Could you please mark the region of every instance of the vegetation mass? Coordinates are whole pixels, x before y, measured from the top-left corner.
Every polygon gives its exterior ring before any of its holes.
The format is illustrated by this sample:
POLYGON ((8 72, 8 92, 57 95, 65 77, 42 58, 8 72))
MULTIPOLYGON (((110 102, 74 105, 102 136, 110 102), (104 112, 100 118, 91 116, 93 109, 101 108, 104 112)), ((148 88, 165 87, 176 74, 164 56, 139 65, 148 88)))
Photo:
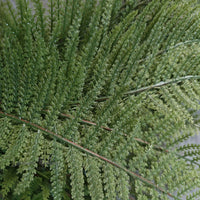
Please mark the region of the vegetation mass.
POLYGON ((46 8, 41 0, 16 0, 16 7, 8 0, 0 2, 0 191, 0 199, 19 200, 62 200, 101 200, 105 199, 112 200, 118 199, 123 200, 151 200, 180 199, 195 200, 200 198, 199 162, 200 158, 200 145, 189 144, 185 145, 180 144, 197 132, 199 127, 199 119, 197 112, 200 108, 200 7, 198 2, 194 0, 146 0, 142 1, 98 0, 50 0, 46 8))

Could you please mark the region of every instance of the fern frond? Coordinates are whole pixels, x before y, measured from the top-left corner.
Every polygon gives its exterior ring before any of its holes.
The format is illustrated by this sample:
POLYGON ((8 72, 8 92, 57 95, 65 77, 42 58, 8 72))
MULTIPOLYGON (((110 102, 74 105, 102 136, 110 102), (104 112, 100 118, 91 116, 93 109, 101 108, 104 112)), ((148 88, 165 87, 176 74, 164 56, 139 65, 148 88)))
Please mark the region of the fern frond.
POLYGON ((0 186, 1 186, 0 194, 1 194, 3 198, 6 197, 10 190, 14 188, 14 187, 18 181, 18 177, 16 173, 16 169, 14 168, 9 168, 11 169, 6 169, 3 174, 2 177, 3 181, 2 179, 0 186))
POLYGON ((84 162, 84 166, 87 179, 88 185, 89 190, 90 194, 92 200, 99 199, 101 200, 105 198, 104 197, 102 185, 102 179, 100 171, 99 163, 96 159, 91 157, 87 157, 84 162))
POLYGON ((103 167, 103 173, 104 171, 103 175, 102 180, 103 178, 103 183, 105 184, 104 189, 105 193, 105 197, 106 199, 115 200, 116 198, 116 177, 114 168, 110 165, 106 164, 103 167))
POLYGON ((19 161, 20 155, 23 151, 23 150, 26 146, 28 142, 29 132, 27 129, 25 124, 19 126, 16 133, 12 136, 12 140, 10 141, 9 146, 6 152, 2 157, 1 155, 0 164, 1 169, 4 169, 11 164, 15 164, 14 165, 19 161))
POLYGON ((84 184, 83 167, 83 158, 79 151, 78 151, 74 149, 70 149, 68 153, 69 155, 68 160, 68 164, 70 176, 71 182, 71 190, 72 198, 75 199, 84 199, 84 184))
POLYGON ((118 183, 116 187, 117 194, 118 198, 125 200, 125 199, 129 199, 129 186, 128 188, 129 182, 129 178, 127 174, 123 172, 116 170, 116 172, 117 176, 116 174, 118 181, 118 183))
POLYGON ((29 145, 30 145, 31 148, 27 151, 25 155, 23 155, 23 158, 19 159, 19 163, 18 173, 23 173, 23 174, 20 181, 17 185, 15 189, 15 193, 20 194, 25 191, 26 188, 29 187, 30 184, 33 180, 36 173, 37 163, 39 159, 39 157, 41 153, 41 143, 42 139, 41 138, 42 136, 39 130, 37 134, 34 134, 34 137, 28 139, 30 139, 31 140, 29 145), (27 167, 28 164, 28 169, 27 167))
POLYGON ((61 145, 55 141, 54 140, 52 147, 54 149, 52 149, 54 153, 52 154, 50 167, 51 173, 51 180, 52 190, 51 190, 53 198, 56 200, 60 200, 62 197, 62 193, 64 186, 66 174, 65 175, 63 174, 67 172, 63 171, 65 170, 64 163, 64 159, 63 150, 61 145))

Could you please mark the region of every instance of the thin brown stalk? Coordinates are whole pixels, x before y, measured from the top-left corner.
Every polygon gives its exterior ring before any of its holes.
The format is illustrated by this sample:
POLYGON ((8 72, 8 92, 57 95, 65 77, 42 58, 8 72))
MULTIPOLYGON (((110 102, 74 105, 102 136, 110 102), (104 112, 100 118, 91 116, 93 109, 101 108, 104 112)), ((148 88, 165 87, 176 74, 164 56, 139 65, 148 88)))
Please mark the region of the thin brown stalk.
MULTIPOLYGON (((81 119, 80 122, 81 123, 83 123, 89 125, 97 126, 97 124, 93 122, 86 120, 81 119)), ((135 136, 134 140, 143 144, 150 145, 151 145, 150 143, 139 138, 136 138, 135 136)), ((154 147, 152 148, 157 149, 165 152, 169 152, 169 151, 159 146, 154 145, 154 147)), ((66 114, 62 113, 60 113, 61 116, 66 117, 70 119, 71 119, 75 118, 71 115, 66 114)), ((102 126, 100 127, 103 129, 111 132, 112 131, 114 130, 108 127, 102 126)), ((127 134, 123 133, 124 136, 127 137, 127 134)))
POLYGON ((139 175, 116 163, 115 162, 92 151, 86 148, 85 148, 74 142, 62 137, 62 136, 51 131, 40 126, 36 124, 26 120, 4 112, 0 110, 0 114, 5 117, 9 117, 10 118, 21 122, 33 128, 41 131, 49 136, 50 136, 57 139, 59 141, 74 147, 83 152, 85 152, 85 153, 98 158, 120 169, 124 171, 135 178, 138 179, 148 185, 169 196, 177 199, 179 199, 170 193, 166 191, 162 188, 158 186, 150 181, 139 175))
MULTIPOLYGON (((181 155, 177 153, 175 153, 176 156, 185 160, 194 164, 198 166, 200 166, 200 164, 199 163, 192 160, 181 155)), ((171 152, 169 150, 165 149, 164 148, 157 145, 153 145, 153 148, 156 150, 162 151, 167 153, 171 152)), ((93 122, 86 120, 81 119, 80 122, 84 123, 88 125, 98 126, 97 125, 97 124, 93 122)), ((136 138, 135 136, 134 140, 140 143, 148 145, 150 145, 152 144, 139 138, 136 138)), ((73 119, 74 117, 71 115, 66 114, 62 113, 60 113, 60 115, 65 117, 73 119)), ((112 131, 114 130, 108 127, 102 126, 100 127, 108 131, 112 131)), ((200 127, 200 126, 195 124, 194 126, 198 127, 199 129, 200 127)), ((126 134, 122 134, 126 137, 128 136, 126 134)))

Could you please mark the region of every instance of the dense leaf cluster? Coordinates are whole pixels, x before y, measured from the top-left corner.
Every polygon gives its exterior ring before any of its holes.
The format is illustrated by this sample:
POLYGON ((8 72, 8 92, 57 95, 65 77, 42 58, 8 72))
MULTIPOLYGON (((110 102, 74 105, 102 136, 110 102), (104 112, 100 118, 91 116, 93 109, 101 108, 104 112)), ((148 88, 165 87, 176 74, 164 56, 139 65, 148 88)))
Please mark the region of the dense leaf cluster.
POLYGON ((88 0, 50 0, 46 7, 41 0, 16 0, 16 8, 8 1, 0 2, 0 165, 0 199, 24 200, 51 199, 59 200, 63 199, 122 200, 135 199, 140 200, 189 199, 194 200, 200 198, 199 162, 200 158, 200 145, 189 144, 184 146, 179 145, 197 132, 199 120, 194 113, 199 109, 200 89, 200 7, 196 0, 154 0, 150 1, 88 0))

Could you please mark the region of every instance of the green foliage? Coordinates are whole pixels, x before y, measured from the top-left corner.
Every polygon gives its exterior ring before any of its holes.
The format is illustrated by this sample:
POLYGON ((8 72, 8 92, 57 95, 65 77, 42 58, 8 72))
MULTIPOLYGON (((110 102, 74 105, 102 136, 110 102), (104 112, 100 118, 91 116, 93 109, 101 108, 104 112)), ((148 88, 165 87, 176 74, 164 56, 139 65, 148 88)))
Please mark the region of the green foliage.
POLYGON ((183 145, 181 144, 196 133, 199 127, 199 118, 196 113, 200 108, 199 100, 200 96, 200 7, 196 0, 181 1, 165 0, 126 1, 112 0, 65 0, 50 0, 46 6, 39 0, 16 0, 16 9, 9 0, 0 2, 0 166, 0 199, 25 200, 49 199, 62 200, 79 200, 83 199, 94 200, 135 199, 139 200, 152 199, 200 199, 199 163, 200 157, 200 146, 192 144, 183 145))

